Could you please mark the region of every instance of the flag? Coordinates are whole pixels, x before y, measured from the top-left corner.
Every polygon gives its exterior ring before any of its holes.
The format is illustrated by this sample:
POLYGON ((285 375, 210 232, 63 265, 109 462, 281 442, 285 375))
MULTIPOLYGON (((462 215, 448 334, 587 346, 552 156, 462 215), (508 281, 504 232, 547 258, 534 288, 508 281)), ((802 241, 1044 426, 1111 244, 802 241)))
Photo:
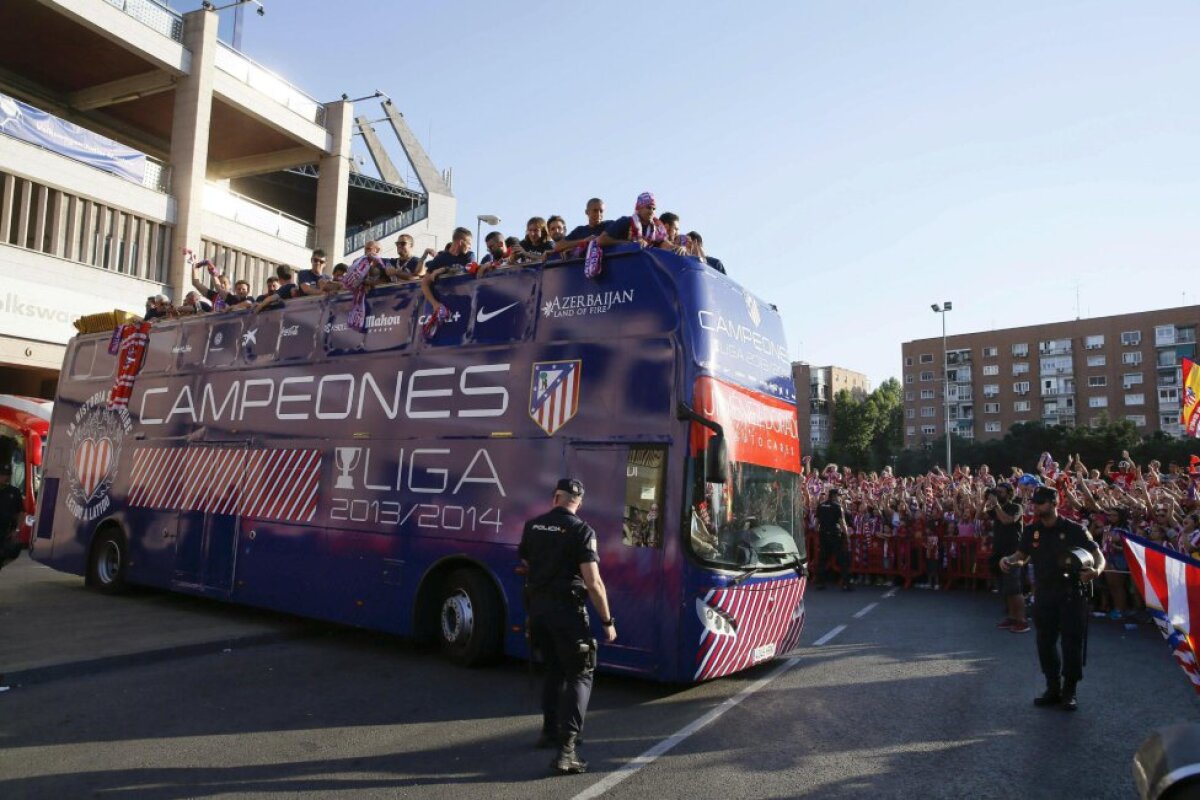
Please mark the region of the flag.
POLYGON ((1181 422, 1188 436, 1195 437, 1200 437, 1200 365, 1187 358, 1182 358, 1182 381, 1184 394, 1181 409, 1181 422))
POLYGON ((1200 666, 1197 662, 1195 639, 1191 631, 1193 616, 1200 628, 1200 562, 1164 548, 1136 535, 1125 533, 1124 544, 1132 579, 1142 596, 1146 606, 1169 645, 1175 659, 1192 683, 1195 691, 1200 694, 1200 666))

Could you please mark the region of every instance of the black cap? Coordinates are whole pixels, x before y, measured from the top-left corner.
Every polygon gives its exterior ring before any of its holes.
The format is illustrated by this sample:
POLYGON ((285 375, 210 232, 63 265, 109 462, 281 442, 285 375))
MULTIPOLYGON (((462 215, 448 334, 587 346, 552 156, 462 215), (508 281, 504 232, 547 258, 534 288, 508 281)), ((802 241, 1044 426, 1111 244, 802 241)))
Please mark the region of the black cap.
POLYGON ((556 485, 556 491, 561 491, 576 497, 582 497, 585 491, 583 485, 579 480, 572 478, 561 478, 556 485))
POLYGON ((840 491, 837 487, 828 489, 828 496, 832 498, 840 495, 840 491))
POLYGON ((1048 486, 1040 486, 1032 493, 1032 500, 1034 503, 1053 502, 1057 502, 1058 496, 1056 489, 1048 486))

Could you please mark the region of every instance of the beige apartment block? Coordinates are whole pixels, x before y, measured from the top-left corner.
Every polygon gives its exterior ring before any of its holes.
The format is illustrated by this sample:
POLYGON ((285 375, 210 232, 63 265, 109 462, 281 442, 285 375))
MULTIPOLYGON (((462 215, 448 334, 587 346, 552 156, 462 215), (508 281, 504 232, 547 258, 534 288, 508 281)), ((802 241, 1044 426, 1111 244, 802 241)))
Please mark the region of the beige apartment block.
POLYGON ((871 391, 870 381, 865 374, 836 366, 817 367, 803 362, 793 362, 792 374, 797 394, 797 408, 798 428, 803 438, 805 430, 810 433, 803 449, 806 454, 825 449, 831 442, 833 430, 832 412, 836 396, 843 389, 848 390, 856 400, 863 400, 871 391))
POLYGON ((1130 420, 1144 436, 1159 430, 1174 436, 1183 435, 1180 423, 1182 358, 1195 358, 1200 305, 948 336, 945 355, 941 336, 902 343, 902 383, 905 413, 904 446, 920 446, 944 435, 948 408, 943 403, 943 384, 947 389, 950 431, 964 438, 1000 439, 1015 423, 1039 421, 1047 425, 1098 425, 1107 420, 1130 420))

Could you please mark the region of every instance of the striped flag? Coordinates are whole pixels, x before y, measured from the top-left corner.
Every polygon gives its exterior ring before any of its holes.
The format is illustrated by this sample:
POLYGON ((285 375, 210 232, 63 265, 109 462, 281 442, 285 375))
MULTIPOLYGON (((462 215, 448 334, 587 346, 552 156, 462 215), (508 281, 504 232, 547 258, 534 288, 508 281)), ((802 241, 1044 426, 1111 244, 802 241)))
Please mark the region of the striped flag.
POLYGON ((1124 544, 1132 579, 1143 597, 1145 604, 1171 648, 1173 656, 1188 677, 1197 693, 1200 693, 1200 667, 1197 663, 1195 640, 1191 631, 1191 619, 1196 617, 1200 626, 1200 563, 1133 534, 1126 533, 1124 544))
POLYGON ((1182 381, 1184 393, 1181 409, 1181 421, 1187 435, 1191 437, 1200 437, 1200 365, 1187 358, 1182 358, 1182 381))

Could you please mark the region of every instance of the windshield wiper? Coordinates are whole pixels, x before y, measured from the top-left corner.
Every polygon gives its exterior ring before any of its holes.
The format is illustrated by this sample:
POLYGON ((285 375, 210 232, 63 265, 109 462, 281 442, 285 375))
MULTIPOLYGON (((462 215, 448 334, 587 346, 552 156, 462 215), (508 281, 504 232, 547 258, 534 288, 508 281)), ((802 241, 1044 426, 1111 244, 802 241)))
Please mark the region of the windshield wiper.
POLYGON ((754 574, 766 568, 762 566, 757 566, 749 568, 729 581, 727 585, 731 587, 736 586, 754 574))

